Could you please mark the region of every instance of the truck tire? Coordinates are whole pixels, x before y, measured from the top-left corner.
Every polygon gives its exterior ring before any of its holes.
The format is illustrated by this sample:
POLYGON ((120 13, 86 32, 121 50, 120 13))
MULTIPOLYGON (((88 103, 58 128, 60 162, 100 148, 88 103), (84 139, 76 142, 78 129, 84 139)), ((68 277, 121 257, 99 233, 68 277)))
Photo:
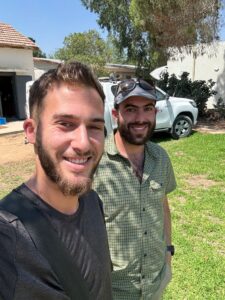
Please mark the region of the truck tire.
POLYGON ((193 123, 190 117, 189 117, 185 115, 179 115, 175 120, 172 127, 171 136, 175 139, 183 138, 188 136, 190 135, 192 131, 193 123))

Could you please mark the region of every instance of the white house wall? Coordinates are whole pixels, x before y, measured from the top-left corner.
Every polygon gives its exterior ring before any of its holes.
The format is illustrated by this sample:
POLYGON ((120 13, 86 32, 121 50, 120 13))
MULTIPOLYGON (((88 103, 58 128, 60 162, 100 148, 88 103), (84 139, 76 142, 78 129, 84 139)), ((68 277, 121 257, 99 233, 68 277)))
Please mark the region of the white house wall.
POLYGON ((211 98, 208 104, 208 107, 213 107, 213 105, 217 100, 220 97, 225 100, 225 42, 219 42, 205 48, 205 54, 201 55, 194 56, 193 53, 184 55, 184 54, 176 56, 176 60, 169 60, 167 63, 169 73, 172 74, 174 73, 176 76, 180 76, 184 71, 188 72, 191 80, 207 80, 211 79, 216 82, 215 89, 218 93, 217 95, 211 98))
POLYGON ((39 77, 50 69, 57 68, 58 64, 59 63, 54 63, 40 62, 34 61, 34 80, 38 79, 39 77))
POLYGON ((27 49, 7 48, 3 48, 5 47, 1 48, 0 49, 0 72, 14 72, 18 75, 28 75, 32 76, 33 79, 34 77, 34 72, 33 55, 32 50, 27 49))

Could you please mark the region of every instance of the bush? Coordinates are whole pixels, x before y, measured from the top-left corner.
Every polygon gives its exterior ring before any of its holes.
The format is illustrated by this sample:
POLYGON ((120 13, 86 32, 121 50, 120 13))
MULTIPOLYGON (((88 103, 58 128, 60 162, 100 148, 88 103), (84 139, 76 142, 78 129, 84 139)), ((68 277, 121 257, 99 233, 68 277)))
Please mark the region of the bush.
POLYGON ((210 96, 217 94, 218 93, 212 89, 215 84, 211 79, 206 82, 205 80, 197 80, 192 82, 189 78, 189 73, 184 71, 179 80, 173 73, 170 77, 168 73, 164 74, 158 82, 158 86, 168 93, 171 96, 183 97, 193 99, 196 103, 199 110, 199 117, 205 117, 207 110, 207 106, 206 104, 210 96))

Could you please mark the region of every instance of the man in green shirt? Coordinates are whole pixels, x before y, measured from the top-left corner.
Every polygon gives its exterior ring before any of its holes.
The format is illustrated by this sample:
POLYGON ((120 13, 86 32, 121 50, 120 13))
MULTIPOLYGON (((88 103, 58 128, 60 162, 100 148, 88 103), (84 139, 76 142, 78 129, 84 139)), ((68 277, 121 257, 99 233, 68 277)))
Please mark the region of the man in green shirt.
POLYGON ((118 86, 115 98, 115 108, 112 113, 117 120, 118 130, 107 139, 104 153, 94 181, 94 187, 104 204, 105 217, 113 266, 112 280, 113 284, 113 295, 115 300, 135 300, 160 299, 171 276, 171 257, 174 253, 174 248, 171 241, 171 220, 167 194, 174 190, 176 185, 173 169, 169 157, 163 148, 149 141, 155 127, 156 115, 156 110, 155 106, 157 99, 154 88, 145 81, 129 79, 121 82, 118 86))

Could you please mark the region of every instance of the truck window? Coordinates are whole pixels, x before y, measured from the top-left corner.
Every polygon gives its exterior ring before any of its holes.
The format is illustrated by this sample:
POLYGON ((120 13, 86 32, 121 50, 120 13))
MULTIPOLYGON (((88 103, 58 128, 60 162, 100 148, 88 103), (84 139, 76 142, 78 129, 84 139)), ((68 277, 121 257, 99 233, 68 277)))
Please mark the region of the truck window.
POLYGON ((165 98, 165 94, 161 93, 157 88, 156 91, 156 95, 158 100, 165 100, 166 96, 165 98))

